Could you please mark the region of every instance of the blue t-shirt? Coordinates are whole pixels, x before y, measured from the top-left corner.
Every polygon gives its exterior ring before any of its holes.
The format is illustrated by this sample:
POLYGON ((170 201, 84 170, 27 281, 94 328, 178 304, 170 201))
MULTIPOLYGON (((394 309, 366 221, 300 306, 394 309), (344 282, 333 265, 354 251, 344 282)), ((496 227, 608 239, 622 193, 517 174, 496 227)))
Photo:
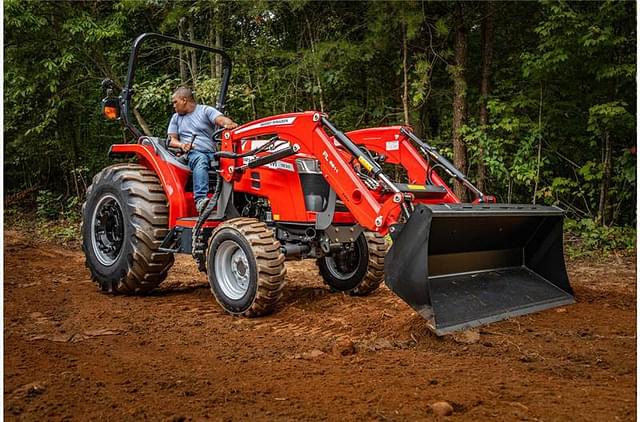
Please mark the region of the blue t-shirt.
POLYGON ((174 113, 170 121, 167 134, 178 134, 180 142, 190 144, 194 134, 196 135, 192 148, 198 151, 210 152, 215 150, 215 146, 212 140, 212 136, 216 126, 215 119, 223 114, 213 107, 205 105, 197 105, 193 112, 182 115, 174 113))

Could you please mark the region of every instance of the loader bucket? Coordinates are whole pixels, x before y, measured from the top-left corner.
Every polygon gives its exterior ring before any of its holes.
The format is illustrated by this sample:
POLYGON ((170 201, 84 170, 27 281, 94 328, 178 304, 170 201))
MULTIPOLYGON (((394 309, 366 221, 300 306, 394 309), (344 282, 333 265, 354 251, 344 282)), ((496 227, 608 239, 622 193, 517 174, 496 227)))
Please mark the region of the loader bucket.
POLYGON ((392 246, 385 259, 385 278, 387 286, 427 320, 431 329, 440 335, 546 309, 573 303, 573 292, 569 284, 563 256, 562 229, 564 213, 559 208, 544 206, 491 204, 487 205, 445 204, 441 205, 417 205, 410 218, 394 237, 392 246))

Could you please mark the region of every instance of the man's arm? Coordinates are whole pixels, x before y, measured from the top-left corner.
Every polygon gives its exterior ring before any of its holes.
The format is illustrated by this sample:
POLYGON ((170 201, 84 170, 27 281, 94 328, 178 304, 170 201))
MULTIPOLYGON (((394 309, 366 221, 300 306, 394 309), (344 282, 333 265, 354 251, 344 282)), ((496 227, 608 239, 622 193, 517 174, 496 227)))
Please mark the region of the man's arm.
POLYGON ((182 143, 180 142, 177 134, 175 133, 169 133, 170 140, 169 143, 169 147, 180 149, 181 151, 186 153, 187 152, 191 149, 191 145, 189 144, 182 143))
POLYGON ((171 118, 167 132, 170 139, 168 145, 169 147, 179 149, 184 152, 188 152, 191 148, 191 145, 181 143, 179 139, 177 117, 178 119, 178 114, 174 113, 171 118))
POLYGON ((219 115, 219 116, 215 118, 215 124, 226 129, 232 129, 237 128, 238 124, 234 122, 229 118, 223 115, 219 115))

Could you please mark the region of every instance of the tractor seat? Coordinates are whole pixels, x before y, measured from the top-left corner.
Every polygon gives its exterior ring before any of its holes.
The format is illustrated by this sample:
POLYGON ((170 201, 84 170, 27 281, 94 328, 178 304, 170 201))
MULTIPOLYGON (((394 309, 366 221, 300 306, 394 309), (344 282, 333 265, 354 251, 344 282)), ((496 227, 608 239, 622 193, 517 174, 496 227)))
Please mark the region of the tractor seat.
POLYGON ((181 157, 177 157, 172 151, 167 148, 165 140, 155 137, 143 136, 139 142, 143 145, 149 145, 153 147, 155 153, 163 160, 183 169, 190 170, 185 160, 181 159, 181 157))
MULTIPOLYGON (((141 138, 141 144, 146 145, 151 145, 158 156, 160 156, 164 161, 168 161, 172 164, 191 171, 187 163, 186 156, 187 155, 177 156, 174 149, 168 147, 165 140, 155 137, 146 137, 141 138)), ((215 158, 210 163, 210 173, 218 168, 218 162, 215 158)))

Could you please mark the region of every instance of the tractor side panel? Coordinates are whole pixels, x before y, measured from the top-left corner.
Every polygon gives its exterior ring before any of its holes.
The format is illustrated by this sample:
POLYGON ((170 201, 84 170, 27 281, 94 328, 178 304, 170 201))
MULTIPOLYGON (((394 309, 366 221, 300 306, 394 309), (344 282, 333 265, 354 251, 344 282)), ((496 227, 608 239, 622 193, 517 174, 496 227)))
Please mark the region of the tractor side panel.
MULTIPOLYGON (((326 205, 329 186, 321 175, 317 175, 327 187, 326 197, 320 206, 321 199, 315 202, 315 207, 311 205, 308 197, 309 193, 303 187, 303 178, 307 177, 306 183, 316 175, 305 175, 298 172, 296 158, 312 158, 311 156, 299 154, 267 165, 246 171, 234 185, 234 191, 253 195, 269 199, 274 220, 278 221, 308 224, 315 224, 317 211, 322 211, 326 205)), ((354 220, 350 212, 339 211, 334 214, 334 223, 353 224, 354 220)), ((249 141, 244 143, 243 152, 258 147, 249 141)))
POLYGON ((274 221, 280 221, 308 222, 308 220, 300 178, 296 170, 295 159, 283 159, 271 164, 246 171, 240 180, 234 184, 234 191, 241 192, 266 198, 270 201, 274 221))

